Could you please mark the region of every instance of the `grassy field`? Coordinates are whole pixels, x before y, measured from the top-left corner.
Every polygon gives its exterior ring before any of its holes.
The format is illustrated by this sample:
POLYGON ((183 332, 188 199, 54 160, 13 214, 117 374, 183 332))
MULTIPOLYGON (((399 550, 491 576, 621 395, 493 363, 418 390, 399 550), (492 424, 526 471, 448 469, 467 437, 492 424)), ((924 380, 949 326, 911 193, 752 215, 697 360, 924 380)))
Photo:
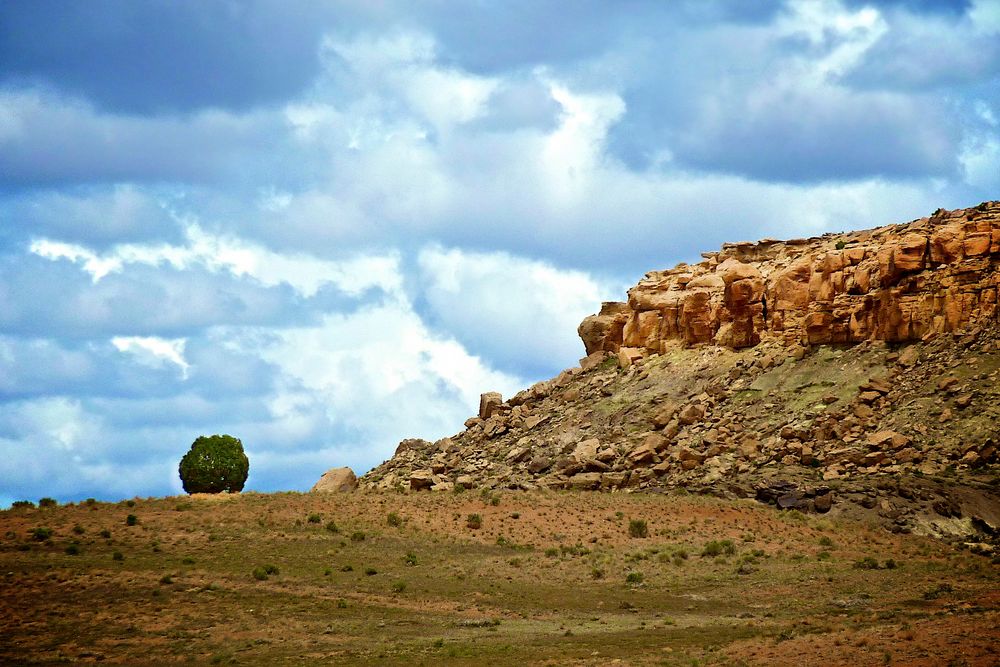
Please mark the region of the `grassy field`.
POLYGON ((216 497, 179 497, 0 511, 0 663, 9 664, 101 663, 106 664, 514 664, 760 665, 996 665, 1000 642, 1000 567, 987 558, 914 535, 893 535, 866 523, 785 512, 752 502, 677 495, 467 491, 463 493, 248 494, 216 497))

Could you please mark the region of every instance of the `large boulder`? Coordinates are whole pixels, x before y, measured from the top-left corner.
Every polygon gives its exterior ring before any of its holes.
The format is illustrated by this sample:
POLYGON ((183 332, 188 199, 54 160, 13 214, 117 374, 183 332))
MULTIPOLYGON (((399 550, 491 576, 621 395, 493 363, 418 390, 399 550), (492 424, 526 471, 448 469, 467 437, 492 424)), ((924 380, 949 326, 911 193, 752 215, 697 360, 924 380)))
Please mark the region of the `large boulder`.
POLYGON ((325 472, 311 489, 311 492, 352 492, 356 490, 358 486, 358 481, 356 475, 350 467, 339 467, 337 468, 332 468, 325 472))

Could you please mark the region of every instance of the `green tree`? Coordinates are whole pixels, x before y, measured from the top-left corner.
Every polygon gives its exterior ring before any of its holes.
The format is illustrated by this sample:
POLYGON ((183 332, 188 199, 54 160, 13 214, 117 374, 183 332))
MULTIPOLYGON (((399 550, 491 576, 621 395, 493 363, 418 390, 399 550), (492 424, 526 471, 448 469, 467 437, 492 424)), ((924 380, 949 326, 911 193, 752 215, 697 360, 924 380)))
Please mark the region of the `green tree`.
POLYGON ((243 489, 249 470, 249 460, 244 452, 242 442, 237 438, 227 435, 199 436, 181 460, 179 466, 179 473, 184 490, 188 493, 203 493, 238 492, 243 489))

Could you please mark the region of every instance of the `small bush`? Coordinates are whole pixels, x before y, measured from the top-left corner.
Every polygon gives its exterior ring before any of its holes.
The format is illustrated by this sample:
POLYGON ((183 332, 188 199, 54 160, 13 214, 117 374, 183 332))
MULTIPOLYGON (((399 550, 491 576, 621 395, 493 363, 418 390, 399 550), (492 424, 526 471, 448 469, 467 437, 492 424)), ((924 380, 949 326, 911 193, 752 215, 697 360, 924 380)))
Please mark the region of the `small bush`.
POLYGON ((162 585, 169 585, 173 584, 173 580, 171 575, 167 574, 162 576, 158 582, 162 585))
POLYGON ((387 516, 387 525, 394 527, 400 527, 403 523, 403 521, 399 514, 394 512, 390 512, 387 516))
POLYGON ((268 575, 266 571, 263 567, 257 567, 252 570, 252 575, 255 579, 259 581, 263 581, 268 579, 268 575))
POLYGON ((482 517, 478 514, 474 513, 468 515, 466 523, 468 528, 475 530, 480 529, 482 525, 482 517))
POLYGON ((349 572, 353 571, 353 566, 349 564, 344 564, 340 569, 341 572, 349 572))
POLYGON ((391 588, 392 592, 398 594, 404 592, 407 586, 405 581, 400 580, 392 583, 391 588))
POLYGON ((593 567, 591 571, 591 577, 596 580, 601 579, 605 576, 605 570, 597 567, 593 567))
POLYGON ((317 524, 321 523, 322 519, 321 515, 317 513, 310 513, 307 518, 308 523, 317 524))
POLYGON ((75 524, 72 529, 73 534, 82 535, 86 532, 84 528, 79 524, 75 524))
POLYGON ((347 602, 344 598, 340 598, 337 602, 337 608, 341 609, 345 609, 348 607, 347 602))
POLYGON ((111 537, 111 531, 108 529, 102 529, 99 534, 102 538, 106 539, 110 539, 111 537))
POLYGON ((407 552, 404 557, 404 561, 405 565, 410 566, 416 566, 418 561, 416 555, 412 552, 407 552))
POLYGON ((265 572, 269 575, 277 575, 280 573, 279 569, 276 565, 268 564, 264 566, 265 572))
POLYGON ((879 564, 877 560, 871 556, 867 556, 854 563, 853 567, 857 569, 874 570, 879 569, 879 564))
POLYGON ((50 497, 45 497, 40 499, 38 504, 40 508, 50 508, 55 507, 59 504, 56 500, 50 497))
POLYGON ((628 573, 625 580, 627 584, 632 585, 637 585, 642 583, 644 579, 644 575, 640 572, 634 571, 628 573))
POLYGON ((49 539, 52 537, 53 533, 52 529, 45 527, 36 527, 31 533, 33 539, 37 541, 44 541, 49 539))
POLYGON ((31 501, 27 500, 19 500, 12 503, 12 509, 29 509, 35 507, 35 503, 31 501))
POLYGON ((354 531, 351 535, 350 540, 357 542, 364 541, 366 538, 366 533, 362 531, 354 531))
POLYGON ((707 543, 703 548, 701 555, 703 557, 715 557, 721 555, 723 552, 723 547, 721 543, 713 540, 707 543))
POLYGON ((646 521, 641 519, 632 519, 629 523, 628 530, 629 536, 635 538, 644 538, 648 537, 648 527, 646 521))
POLYGON ((340 532, 339 528, 333 520, 331 520, 325 525, 325 529, 331 533, 336 534, 340 532))
POLYGON ((559 554, 559 549, 554 547, 546 549, 544 553, 545 557, 557 557, 559 554))
POLYGON ((122 552, 118 551, 114 551, 112 555, 112 559, 115 561, 122 561, 124 560, 124 556, 122 552))
POLYGON ((819 540, 819 545, 825 547, 829 548, 835 546, 831 538, 827 536, 822 536, 819 540))
POLYGON ((373 567, 369 567, 364 570, 365 577, 366 576, 373 576, 377 574, 377 570, 373 567))
POLYGON ((732 540, 726 539, 728 540, 723 540, 720 544, 724 554, 729 555, 733 555, 736 553, 736 549, 735 545, 732 540))
POLYGON ((74 542, 68 545, 65 549, 65 553, 69 555, 74 555, 72 556, 79 555, 80 551, 80 545, 74 542))
POLYGON ((137 525, 138 521, 138 517, 133 514, 129 514, 126 518, 126 522, 125 522, 127 526, 133 526, 137 525))

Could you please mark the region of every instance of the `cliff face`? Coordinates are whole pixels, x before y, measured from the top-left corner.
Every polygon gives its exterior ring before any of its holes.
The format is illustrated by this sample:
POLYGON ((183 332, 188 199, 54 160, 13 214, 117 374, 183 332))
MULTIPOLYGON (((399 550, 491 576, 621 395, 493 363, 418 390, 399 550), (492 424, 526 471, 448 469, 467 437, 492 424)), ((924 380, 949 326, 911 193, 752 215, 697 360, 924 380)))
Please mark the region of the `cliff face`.
POLYGON ((639 355, 662 352, 671 341, 718 344, 734 348, 751 347, 770 337, 788 344, 856 343, 867 340, 898 342, 919 340, 927 334, 956 331, 976 322, 996 320, 1000 254, 1000 202, 989 202, 968 210, 938 211, 931 217, 871 230, 799 240, 725 244, 720 252, 704 253, 705 261, 650 273, 628 292, 628 303, 605 303, 599 314, 586 318, 578 329, 588 354, 631 348, 639 355))
POLYGON ((1000 201, 898 225, 799 241, 730 244, 696 265, 652 273, 630 291, 628 303, 607 303, 579 327, 588 355, 579 365, 506 399, 494 392, 483 394, 478 415, 466 420, 463 431, 433 443, 418 439, 402 441, 393 458, 364 475, 360 486, 417 490, 498 489, 663 490, 678 487, 697 492, 750 497, 808 511, 873 510, 894 529, 973 534, 976 520, 1000 537, 1000 501, 994 481, 1000 443, 1000 329, 997 325, 997 289, 1000 282, 1000 201))

